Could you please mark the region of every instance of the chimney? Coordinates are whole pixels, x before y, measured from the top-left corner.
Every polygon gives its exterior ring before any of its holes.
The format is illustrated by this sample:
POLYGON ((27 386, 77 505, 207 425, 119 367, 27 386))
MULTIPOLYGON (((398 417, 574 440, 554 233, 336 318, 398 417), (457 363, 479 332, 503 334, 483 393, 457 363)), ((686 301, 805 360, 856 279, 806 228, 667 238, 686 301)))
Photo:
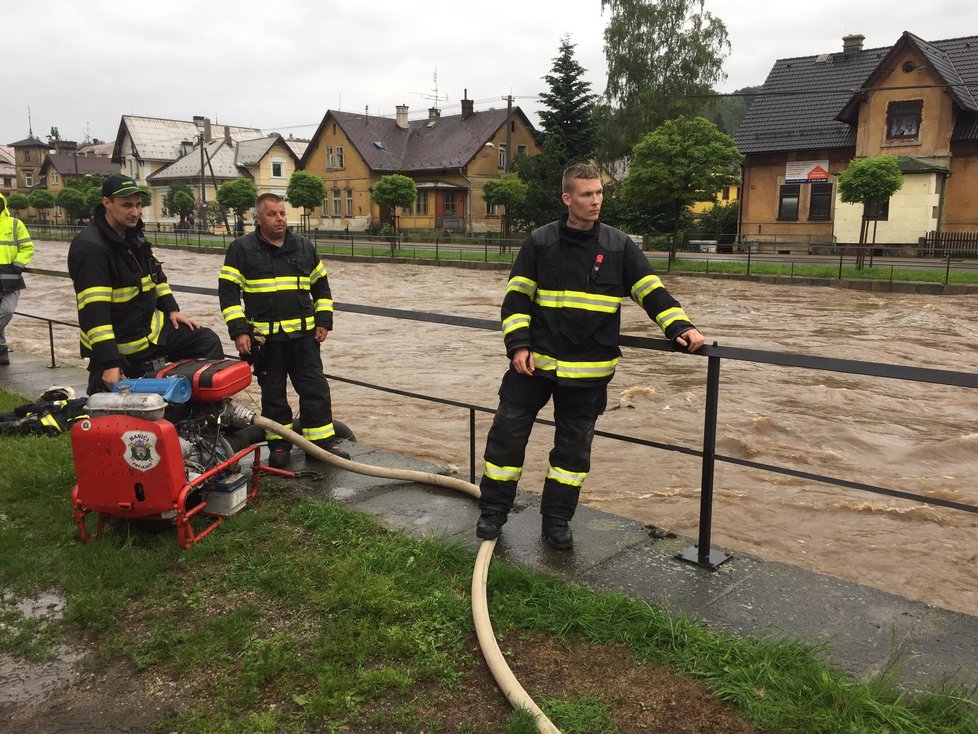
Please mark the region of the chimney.
POLYGON ((863 48, 863 41, 865 40, 865 36, 861 34, 852 34, 843 37, 843 53, 846 54, 861 52, 863 48))
POLYGON ((408 129, 408 113, 409 107, 406 105, 396 105, 396 124, 399 129, 408 129))
POLYGON ((428 109, 429 121, 434 120, 440 117, 440 110, 436 107, 431 107, 428 109))
POLYGON ((209 118, 204 118, 203 127, 204 138, 205 142, 210 142, 212 139, 212 134, 211 123, 209 118))
POLYGON ((233 147, 230 130, 230 125, 224 125, 223 127, 225 144, 229 147, 233 147))
POLYGON ((467 98, 467 88, 464 91, 464 96, 461 102, 462 120, 467 119, 474 113, 474 101, 467 98))

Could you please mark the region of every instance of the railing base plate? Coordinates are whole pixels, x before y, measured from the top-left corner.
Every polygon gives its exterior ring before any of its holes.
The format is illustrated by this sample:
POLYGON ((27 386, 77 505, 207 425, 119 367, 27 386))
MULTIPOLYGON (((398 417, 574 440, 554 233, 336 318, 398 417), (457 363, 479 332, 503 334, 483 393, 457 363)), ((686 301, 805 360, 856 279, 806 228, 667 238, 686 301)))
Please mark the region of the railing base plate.
POLYGON ((721 551, 710 550, 709 555, 701 558, 698 545, 692 545, 676 555, 676 559, 692 563, 711 570, 715 570, 722 564, 732 558, 732 554, 721 551))

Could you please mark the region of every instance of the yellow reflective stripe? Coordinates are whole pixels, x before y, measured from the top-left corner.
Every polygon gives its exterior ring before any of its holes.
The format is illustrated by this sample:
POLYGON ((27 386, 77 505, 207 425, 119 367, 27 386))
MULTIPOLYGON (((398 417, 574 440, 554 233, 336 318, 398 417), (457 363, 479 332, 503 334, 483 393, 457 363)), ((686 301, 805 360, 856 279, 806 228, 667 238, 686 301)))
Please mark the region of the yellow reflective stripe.
POLYGON ((111 291, 111 301, 114 303, 125 303, 139 296, 140 292, 140 288, 136 285, 131 287, 121 288, 113 288, 111 291))
POLYGON ((242 282, 241 286, 244 291, 250 293, 255 293, 274 292, 276 288, 275 278, 269 279, 258 279, 250 280, 246 279, 242 282))
POLYGON ((324 299, 317 299, 315 303, 315 310, 317 313, 323 311, 329 312, 333 312, 333 301, 330 299, 324 299))
POLYGON ((664 332, 669 325, 678 320, 689 320, 682 308, 678 307, 674 308, 670 308, 660 313, 654 318, 664 332))
POLYGON ((155 285, 156 294, 157 298, 163 297, 168 295, 172 295, 172 291, 168 283, 159 283, 155 285))
POLYGON ((619 358, 606 361, 583 361, 577 362, 558 360, 535 352, 531 352, 536 370, 555 371, 556 376, 572 379, 590 379, 606 377, 613 375, 619 358))
POLYGON ((107 286, 95 286, 83 290, 77 294, 76 299, 79 312, 88 305, 98 302, 112 302, 112 288, 107 286))
POLYGON ((219 276, 219 280, 223 279, 231 282, 240 287, 244 286, 245 279, 239 270, 230 266, 225 265, 221 269, 219 276))
POLYGON ((87 332, 82 331, 79 335, 83 345, 90 347, 100 342, 115 339, 113 327, 110 323, 109 325, 102 325, 91 329, 87 332))
POLYGON ((157 286, 153 279, 152 275, 144 275, 141 280, 141 290, 145 292, 154 290, 157 286))
POLYGON ((267 335, 273 334, 281 331, 287 333, 291 333, 306 330, 311 330, 315 328, 315 320, 312 316, 303 318, 286 320, 274 322, 254 322, 253 325, 258 332, 267 335))
POLYGON ((116 343, 120 354, 129 355, 140 352, 149 348, 151 343, 146 337, 133 341, 134 342, 116 343))
POLYGON ((318 427, 307 428, 303 425, 302 432, 303 436, 309 441, 324 440, 335 436, 335 431, 333 422, 326 425, 318 427))
POLYGON ((484 475, 488 478, 497 481, 506 481, 517 482, 521 477, 522 471, 522 467, 496 465, 488 461, 485 462, 484 475))
POLYGON ((228 307, 222 310, 222 315, 226 323, 230 323, 232 320, 240 318, 245 318, 245 314, 244 310, 240 304, 236 304, 228 307))
POLYGON ((642 306, 645 298, 648 294, 657 289, 664 286, 658 276, 652 274, 642 278, 634 284, 631 290, 631 296, 634 301, 642 306))
POLYGON ((546 479, 552 479, 562 484, 577 487, 581 487, 587 476, 587 472, 575 472, 551 465, 549 465, 546 479))
POLYGON ((531 321, 530 315, 526 314, 517 313, 511 315, 502 321, 503 332, 504 336, 520 328, 529 328, 531 321))
POLYGON ((576 291, 537 290, 535 300, 540 306, 550 308, 576 308, 584 310, 606 313, 615 313, 620 307, 621 297, 607 296, 576 291))
MULTIPOLYGON (((265 439, 268 441, 282 439, 282 436, 270 431, 266 430, 265 433, 265 439)), ((291 430, 293 427, 293 423, 291 422, 287 424, 282 424, 284 428, 291 430)))
POLYGON ((42 416, 40 420, 42 424, 56 429, 60 431, 62 428, 58 423, 56 419, 49 413, 42 416))
POLYGON ((321 261, 319 261, 313 270, 309 277, 311 283, 315 283, 322 278, 327 277, 327 271, 325 267, 321 261))
POLYGON ((509 280, 506 293, 513 292, 521 293, 526 295, 532 297, 537 287, 537 282, 521 276, 515 276, 509 280))

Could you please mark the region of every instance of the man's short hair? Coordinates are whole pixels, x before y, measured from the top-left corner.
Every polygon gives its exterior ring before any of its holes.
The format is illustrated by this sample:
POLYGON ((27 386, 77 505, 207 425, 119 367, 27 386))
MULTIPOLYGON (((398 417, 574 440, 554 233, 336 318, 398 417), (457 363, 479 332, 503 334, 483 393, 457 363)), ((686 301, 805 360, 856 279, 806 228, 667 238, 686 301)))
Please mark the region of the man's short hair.
POLYGON ((578 179, 600 179, 600 174, 595 167, 585 163, 577 163, 569 167, 564 171, 562 179, 562 193, 570 193, 573 186, 572 182, 578 179))
POLYGON ((277 194, 269 192, 258 195, 256 202, 256 211, 260 209, 264 201, 269 201, 276 204, 284 201, 284 198, 277 194))

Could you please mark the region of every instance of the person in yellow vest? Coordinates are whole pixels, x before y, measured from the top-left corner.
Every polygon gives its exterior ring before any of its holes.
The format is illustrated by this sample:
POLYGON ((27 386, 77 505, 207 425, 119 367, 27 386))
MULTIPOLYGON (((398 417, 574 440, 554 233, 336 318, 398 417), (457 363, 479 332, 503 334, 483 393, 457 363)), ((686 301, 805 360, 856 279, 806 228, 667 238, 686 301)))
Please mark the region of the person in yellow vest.
POLYGON ((0 365, 9 365, 9 347, 6 340, 5 331, 16 309, 19 298, 19 292, 26 287, 22 275, 32 259, 34 251, 33 241, 24 223, 9 213, 5 196, 0 193, 0 365))

